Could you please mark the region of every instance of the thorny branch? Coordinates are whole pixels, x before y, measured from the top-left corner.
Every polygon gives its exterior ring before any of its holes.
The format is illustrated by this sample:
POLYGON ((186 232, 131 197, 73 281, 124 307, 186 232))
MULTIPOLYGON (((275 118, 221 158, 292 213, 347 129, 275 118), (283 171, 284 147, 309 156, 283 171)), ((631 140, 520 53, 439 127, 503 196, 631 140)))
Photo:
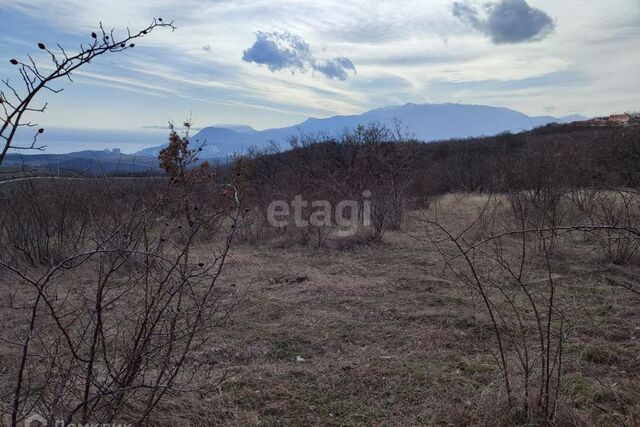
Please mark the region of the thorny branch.
POLYGON ((172 22, 165 22, 160 18, 156 18, 152 23, 142 30, 132 33, 128 28, 126 37, 117 39, 113 30, 106 31, 101 22, 98 32, 91 32, 91 42, 87 45, 81 44, 77 53, 71 54, 59 44, 54 51, 41 42, 37 44, 39 49, 47 53, 52 66, 39 65, 30 54, 26 60, 11 59, 10 64, 17 66, 24 88, 23 94, 9 79, 2 80, 6 91, 0 90, 0 141, 0 167, 4 161, 9 149, 30 150, 41 150, 46 147, 37 144, 37 137, 44 132, 44 128, 39 128, 33 139, 32 145, 26 146, 16 146, 13 142, 19 127, 36 127, 32 122, 22 122, 26 113, 33 112, 45 112, 47 104, 37 107, 32 105, 38 94, 44 91, 55 93, 61 92, 63 88, 53 88, 52 83, 58 79, 65 78, 72 82, 72 73, 97 57, 109 53, 116 53, 125 51, 135 47, 134 41, 145 36, 157 28, 165 28, 176 29, 172 22), (43 70, 53 68, 48 73, 43 70))

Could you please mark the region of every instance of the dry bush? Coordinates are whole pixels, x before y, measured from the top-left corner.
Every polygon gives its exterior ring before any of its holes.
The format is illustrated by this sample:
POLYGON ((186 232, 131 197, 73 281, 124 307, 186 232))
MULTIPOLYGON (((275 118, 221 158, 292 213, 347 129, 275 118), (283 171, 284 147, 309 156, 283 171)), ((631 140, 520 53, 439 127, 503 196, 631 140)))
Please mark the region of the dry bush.
MULTIPOLYGON (((638 225, 638 195, 635 191, 609 190, 586 190, 567 192, 548 187, 534 191, 511 192, 505 197, 485 196, 482 208, 468 200, 465 204, 459 204, 454 195, 444 197, 425 220, 428 239, 424 240, 438 249, 450 273, 465 285, 482 314, 483 327, 491 331, 496 342, 495 359, 502 372, 507 407, 517 409, 508 417, 521 423, 557 420, 563 380, 564 347, 575 326, 572 303, 562 298, 564 285, 577 281, 576 272, 564 265, 577 239, 591 238, 613 263, 626 263, 637 255, 640 232, 638 225), (439 212, 442 204, 447 205, 450 213, 453 205, 467 218, 475 211, 475 221, 459 224, 439 212)), ((623 280, 607 279, 610 284, 622 287, 637 294, 635 287, 623 280)))
POLYGON ((150 25, 136 32, 127 29, 127 35, 119 38, 113 30, 105 30, 101 23, 98 32, 92 32, 88 44, 82 43, 78 52, 69 53, 59 44, 52 50, 40 41, 37 46, 45 55, 47 63, 43 65, 41 61, 36 61, 30 56, 24 61, 13 58, 9 62, 17 67, 23 86, 22 90, 10 83, 9 79, 1 80, 7 91, 0 90, 0 137, 3 141, 0 145, 0 167, 9 150, 43 150, 43 146, 38 145, 37 138, 44 132, 43 128, 38 129, 35 133, 31 145, 21 146, 14 144, 15 135, 20 127, 37 127, 32 122, 23 123, 26 117, 35 112, 42 112, 46 110, 47 104, 38 107, 34 106, 34 100, 39 99, 39 95, 44 92, 60 93, 63 89, 55 89, 51 84, 60 79, 69 79, 77 69, 85 66, 101 56, 126 51, 135 47, 134 42, 159 28, 168 28, 175 29, 172 22, 164 22, 162 18, 154 18, 150 25))
POLYGON ((27 263, 33 266, 47 266, 60 261, 67 254, 75 252, 87 244, 90 237, 89 228, 109 227, 110 223, 122 221, 122 216, 128 214, 127 207, 133 202, 145 203, 161 190, 156 179, 140 180, 136 183, 124 181, 118 184, 109 180, 62 180, 51 178, 29 180, 7 185, 0 195, 4 209, 0 209, 0 243, 7 249, 4 253, 4 258, 16 264, 27 263))
POLYGON ((168 394, 191 389, 194 377, 209 379, 208 385, 216 385, 209 368, 193 357, 207 342, 208 332, 223 321, 233 307, 234 301, 224 302, 218 286, 219 277, 237 230, 241 227, 239 198, 235 188, 217 182, 205 169, 193 168, 191 158, 181 163, 181 171, 171 180, 157 180, 147 183, 122 184, 116 180, 73 181, 57 180, 41 183, 29 183, 3 195, 10 202, 2 206, 3 227, 1 237, 7 249, 0 252, 0 268, 3 278, 3 320, 13 326, 2 330, 4 370, 0 372, 0 414, 14 426, 33 413, 41 414, 52 424, 62 419, 66 423, 144 423, 158 404, 168 394), (195 241, 207 242, 205 250, 193 251, 195 241))
POLYGON ((640 228, 640 195, 637 191, 620 189, 587 189, 568 193, 567 197, 579 211, 584 218, 582 223, 597 228, 590 233, 590 237, 596 241, 603 254, 608 261, 618 265, 626 265, 632 263, 638 264, 640 260, 640 237, 637 232, 640 228))
MULTIPOLYGON (((539 417, 552 420, 556 414, 562 371, 562 349, 570 327, 570 321, 557 297, 557 288, 562 282, 555 277, 554 253, 552 243, 556 237, 551 231, 528 232, 505 228, 503 223, 495 221, 495 211, 490 208, 492 198, 488 198, 484 208, 473 222, 462 229, 454 231, 441 221, 430 218, 425 219, 430 243, 436 245, 448 269, 469 291, 477 300, 478 307, 485 316, 482 321, 492 333, 496 341, 496 349, 493 354, 502 374, 506 399, 510 408, 517 404, 521 419, 530 420, 539 417), (483 222, 488 231, 484 236, 476 231, 469 240, 469 229, 483 222), (518 237, 519 241, 514 241, 513 236, 518 237)), ((521 223, 531 224, 535 221, 547 221, 547 215, 518 218, 521 223)), ((543 225, 539 223, 538 228, 543 229, 543 225)))
MULTIPOLYGON (((282 240, 285 233, 294 242, 322 247, 335 227, 315 227, 309 230, 298 227, 273 227, 267 222, 266 214, 269 204, 275 200, 292 201, 298 195, 307 201, 325 201, 335 208, 340 201, 348 200, 358 202, 362 208, 365 199, 371 203, 372 223, 380 240, 386 230, 396 230, 400 228, 407 212, 417 203, 427 198, 414 196, 416 186, 421 183, 421 174, 416 172, 416 145, 404 143, 399 133, 375 123, 342 133, 336 137, 328 137, 320 135, 302 135, 289 141, 293 150, 282 152, 275 146, 262 151, 251 151, 245 156, 236 158, 231 168, 234 183, 245 195, 244 201, 251 209, 253 227, 246 237, 252 241, 275 239, 282 240)), ((308 221, 313 211, 310 207, 302 212, 302 219, 308 221)), ((362 210, 358 216, 362 223, 362 210)))

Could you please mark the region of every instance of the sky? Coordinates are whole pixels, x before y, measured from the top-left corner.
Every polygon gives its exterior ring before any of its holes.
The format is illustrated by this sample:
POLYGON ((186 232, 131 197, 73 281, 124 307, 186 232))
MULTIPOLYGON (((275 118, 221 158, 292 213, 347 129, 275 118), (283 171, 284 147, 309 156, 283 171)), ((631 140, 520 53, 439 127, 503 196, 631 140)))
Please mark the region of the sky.
POLYGON ((59 82, 64 91, 38 99, 49 103, 46 113, 28 118, 50 128, 132 131, 143 139, 171 120, 180 122, 191 114, 196 127, 225 123, 250 125, 257 129, 290 126, 311 117, 361 113, 374 108, 407 103, 463 103, 510 107, 529 115, 564 115, 577 113, 592 116, 640 109, 640 0, 611 0, 607 2, 576 0, 379 0, 125 0, 0 0, 0 76, 19 83, 18 71, 8 60, 32 54, 39 65, 46 66, 48 58, 36 47, 39 41, 51 47, 58 43, 70 51, 91 40, 90 35, 101 23, 118 34, 144 27, 155 17, 175 21, 176 31, 159 29, 138 42, 133 50, 101 57, 76 73, 72 82, 59 82))

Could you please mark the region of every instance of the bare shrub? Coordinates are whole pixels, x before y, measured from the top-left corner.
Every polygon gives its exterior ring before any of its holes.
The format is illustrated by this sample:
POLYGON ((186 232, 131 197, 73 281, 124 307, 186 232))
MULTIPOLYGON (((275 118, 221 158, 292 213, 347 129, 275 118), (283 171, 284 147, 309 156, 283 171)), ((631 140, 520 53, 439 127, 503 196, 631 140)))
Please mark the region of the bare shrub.
POLYGON ((108 31, 101 24, 98 33, 92 31, 89 45, 80 45, 80 50, 76 53, 69 53, 59 45, 51 49, 42 42, 38 43, 39 50, 45 51, 50 62, 46 67, 38 65, 30 55, 28 60, 22 61, 14 58, 9 61, 18 68, 24 85, 23 91, 11 85, 8 80, 2 80, 8 91, 0 91, 0 119, 3 123, 0 127, 0 138, 2 142, 0 150, 0 167, 3 162, 9 149, 18 150, 40 150, 44 148, 37 143, 38 136, 45 132, 43 128, 38 129, 34 134, 33 142, 28 146, 18 146, 13 143, 14 138, 19 128, 38 126, 30 122, 23 123, 24 116, 36 112, 44 112, 47 106, 33 107, 33 102, 39 93, 46 91, 57 93, 63 91, 50 85, 58 79, 71 78, 72 73, 104 54, 123 52, 134 47, 136 40, 143 37, 158 28, 169 28, 174 29, 173 22, 165 22, 160 18, 156 18, 148 27, 132 33, 129 29, 126 36, 119 38, 114 34, 114 30, 108 31))
POLYGON ((640 236, 636 233, 640 226, 640 194, 634 190, 614 189, 587 189, 569 193, 567 197, 580 211, 584 219, 584 224, 597 228, 589 234, 597 242, 606 259, 611 262, 618 265, 624 265, 634 262, 638 262, 638 256, 640 252, 640 236))
MULTIPOLYGON (((563 285, 572 281, 571 271, 564 264, 566 251, 573 244, 572 236, 589 236, 599 242, 598 248, 602 250, 616 263, 625 262, 637 254, 637 243, 639 239, 637 193, 633 191, 611 190, 583 190, 565 193, 545 188, 538 191, 513 192, 507 196, 508 210, 489 197, 473 222, 461 224, 441 216, 437 204, 432 214, 424 219, 429 243, 438 249, 449 272, 469 289, 470 294, 483 314, 479 322, 491 331, 496 341, 495 361, 501 370, 508 407, 519 408, 518 422, 530 422, 541 419, 553 422, 557 414, 563 378, 563 348, 573 328, 570 304, 561 298, 563 285)), ((636 293, 636 289, 624 280, 606 279, 610 283, 636 293)))
MULTIPOLYGON (((275 145, 262 151, 252 150, 245 156, 237 157, 231 169, 235 184, 244 190, 247 204, 256 208, 252 213, 254 228, 251 238, 281 238, 283 233, 287 233, 293 239, 304 244, 324 245, 331 231, 330 227, 317 227, 310 229, 291 227, 276 229, 268 224, 266 217, 267 207, 274 200, 292 201, 298 195, 307 201, 327 201, 334 207, 342 200, 358 201, 362 209, 365 198, 371 203, 372 223, 380 241, 385 230, 399 230, 407 213, 422 197, 412 196, 421 176, 416 171, 416 145, 407 143, 399 130, 394 131, 379 124, 372 124, 345 131, 341 135, 330 137, 323 135, 301 135, 290 139, 291 151, 281 152, 275 145)), ((305 208, 302 213, 302 220, 308 221, 314 210, 305 208)), ((363 212, 359 211, 358 216, 362 224, 363 212)))
MULTIPOLYGON (((108 179, 92 181, 93 186, 56 180, 46 183, 49 189, 60 186, 58 194, 71 205, 41 225, 42 216, 48 212, 44 206, 26 218, 13 218, 14 225, 5 225, 2 237, 10 250, 0 253, 0 271, 14 286, 2 290, 7 319, 14 327, 3 331, 2 340, 9 350, 3 357, 8 369, 0 373, 0 414, 8 416, 14 426, 35 411, 52 423, 127 422, 142 424, 167 393, 189 390, 195 377, 210 378, 210 370, 193 356, 207 343, 207 332, 222 322, 238 300, 226 299, 219 289, 219 277, 237 230, 241 227, 239 197, 235 188, 220 182, 193 165, 195 156, 180 163, 183 172, 172 180, 161 180, 147 186, 136 183, 133 190, 108 179), (62 244, 52 237, 61 227, 72 242, 62 244), (206 246, 195 251, 194 244, 203 233, 207 233, 206 246), (207 198, 191 199, 200 187, 207 188, 207 198), (25 256, 39 262, 30 264, 22 262, 25 256), (31 245, 47 249, 32 251, 31 245)), ((51 201, 36 192, 25 197, 19 192, 8 196, 14 209, 25 213, 37 202, 51 201)), ((186 142, 172 134, 172 143, 186 142)), ((3 204, 4 221, 11 216, 3 204)))
MULTIPOLYGON (((468 287, 470 294, 477 298, 479 307, 484 315, 480 320, 492 332, 498 348, 492 353, 502 373, 507 403, 511 406, 519 404, 523 420, 530 420, 539 417, 550 420, 555 417, 562 375, 563 345, 571 325, 564 308, 557 298, 558 288, 563 282, 555 274, 556 268, 552 244, 558 236, 539 223, 536 231, 505 227, 513 224, 494 221, 495 210, 491 209, 491 197, 473 223, 465 225, 462 230, 452 228, 440 220, 425 218, 429 241, 438 248, 448 269, 457 279, 468 287), (487 234, 473 233, 473 240, 468 240, 470 229, 480 223, 487 229, 487 234)), ((523 210, 518 210, 520 222, 531 225, 534 220, 523 216, 523 210)), ((548 215, 536 216, 536 221, 548 221, 548 215)), ((521 202, 520 198, 513 194, 512 201, 521 202)))

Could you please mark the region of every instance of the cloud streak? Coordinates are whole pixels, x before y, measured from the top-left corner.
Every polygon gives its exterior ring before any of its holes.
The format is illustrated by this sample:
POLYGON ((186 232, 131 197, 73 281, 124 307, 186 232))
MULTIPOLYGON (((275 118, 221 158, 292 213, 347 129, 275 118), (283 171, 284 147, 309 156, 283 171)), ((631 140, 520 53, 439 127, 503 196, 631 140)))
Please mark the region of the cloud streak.
POLYGON ((467 1, 463 2, 455 2, 453 8, 453 15, 477 30, 489 36, 494 44, 514 44, 542 39, 555 30, 554 20, 542 10, 531 7, 526 0, 502 0, 497 3, 485 5, 485 14, 477 7, 467 1))
POLYGON ((349 72, 356 73, 356 69, 352 61, 345 57, 337 57, 329 59, 319 59, 311 50, 310 45, 298 36, 287 32, 260 32, 256 32, 256 40, 252 46, 243 52, 242 60, 248 62, 267 66, 271 72, 287 69, 294 73, 312 70, 319 72, 329 79, 347 80, 349 72))
POLYGON ((96 0, 0 0, 4 26, 0 33, 0 76, 21 79, 6 59, 37 52, 36 42, 59 43, 70 50, 88 39, 100 20, 121 34, 125 27, 137 28, 146 24, 153 15, 176 20, 177 32, 156 32, 125 54, 103 58, 83 71, 128 80, 124 82, 79 75, 76 84, 64 84, 66 93, 53 97, 50 110, 39 119, 43 125, 97 127, 104 126, 105 115, 113 128, 137 128, 142 123, 162 123, 165 119, 182 117, 190 110, 202 123, 243 121, 258 128, 290 126, 310 116, 347 115, 390 104, 410 102, 460 102, 505 105, 533 114, 544 114, 543 108, 554 104, 559 115, 579 111, 592 116, 624 109, 638 109, 637 93, 628 88, 640 87, 640 56, 619 52, 634 52, 640 39, 639 0, 617 0, 615 8, 601 2, 534 0, 431 0, 404 0, 396 3, 383 0, 325 0, 316 3, 303 0, 96 0), (242 57, 258 40, 256 29, 288 31, 304 42, 302 51, 271 35, 264 39, 275 43, 277 55, 284 49, 293 50, 274 62, 265 54, 259 67, 256 61, 243 62, 242 57), (544 76, 566 72, 576 73, 581 84, 557 84, 544 76), (358 72, 357 78, 348 62, 336 59, 345 55, 358 72), (543 42, 525 42, 544 38, 543 42))

